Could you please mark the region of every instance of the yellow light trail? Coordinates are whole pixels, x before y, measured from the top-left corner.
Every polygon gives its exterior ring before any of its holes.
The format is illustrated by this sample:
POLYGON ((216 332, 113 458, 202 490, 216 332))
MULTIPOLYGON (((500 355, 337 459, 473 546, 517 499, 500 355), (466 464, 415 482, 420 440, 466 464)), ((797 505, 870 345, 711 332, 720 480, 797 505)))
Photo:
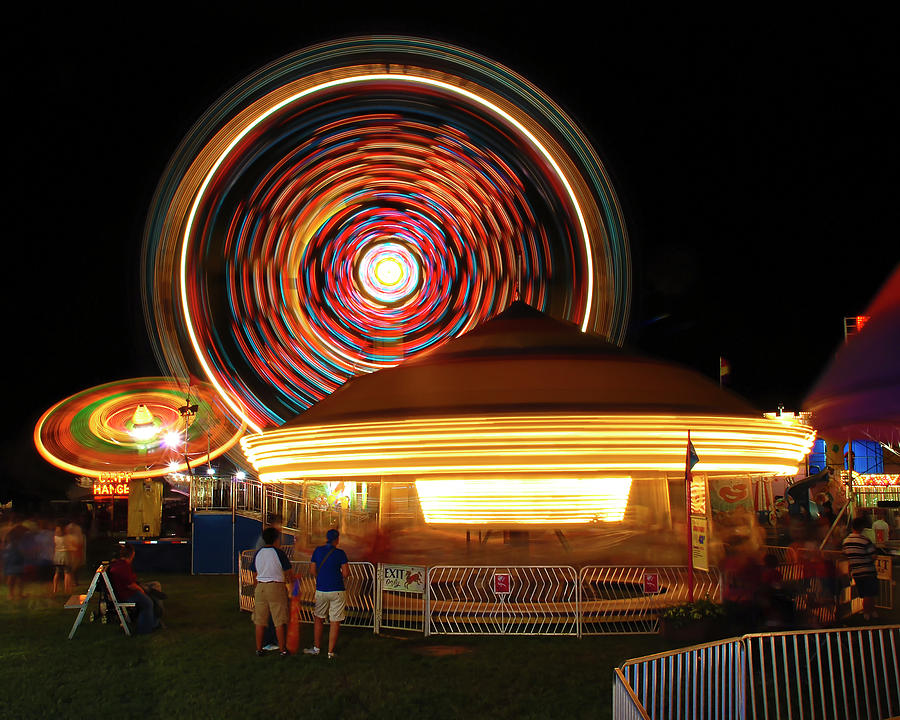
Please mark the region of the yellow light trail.
POLYGON ((811 448, 815 435, 811 427, 749 417, 634 415, 587 415, 495 416, 452 418, 435 418, 282 428, 242 438, 242 449, 265 482, 303 478, 385 476, 435 476, 510 473, 566 475, 604 472, 657 473, 683 471, 688 428, 701 461, 693 471, 707 473, 789 475, 796 473, 798 464, 811 448))

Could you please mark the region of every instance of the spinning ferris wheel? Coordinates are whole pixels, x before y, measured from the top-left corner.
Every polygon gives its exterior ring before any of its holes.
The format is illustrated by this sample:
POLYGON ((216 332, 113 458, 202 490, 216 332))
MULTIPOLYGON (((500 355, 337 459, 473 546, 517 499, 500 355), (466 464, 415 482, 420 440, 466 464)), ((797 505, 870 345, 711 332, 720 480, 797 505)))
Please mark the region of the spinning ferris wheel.
POLYGON ((507 307, 517 296, 535 307, 619 343, 623 337, 628 314, 630 265, 624 221, 609 179, 594 151, 567 115, 543 93, 511 70, 463 49, 430 41, 388 37, 342 40, 304 50, 265 67, 229 91, 194 126, 171 161, 156 193, 145 233, 143 288, 146 318, 159 362, 173 376, 204 375, 237 419, 255 430, 278 426, 327 395, 353 376, 393 365, 470 330, 507 307))

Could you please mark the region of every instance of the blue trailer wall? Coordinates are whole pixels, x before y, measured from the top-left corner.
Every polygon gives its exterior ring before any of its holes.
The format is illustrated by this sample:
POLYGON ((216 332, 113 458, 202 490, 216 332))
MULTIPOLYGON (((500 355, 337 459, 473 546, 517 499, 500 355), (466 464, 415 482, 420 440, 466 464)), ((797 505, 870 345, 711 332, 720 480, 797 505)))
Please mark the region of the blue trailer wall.
POLYGON ((235 572, 232 557, 232 521, 233 517, 231 513, 195 512, 193 516, 193 574, 231 574, 235 572))

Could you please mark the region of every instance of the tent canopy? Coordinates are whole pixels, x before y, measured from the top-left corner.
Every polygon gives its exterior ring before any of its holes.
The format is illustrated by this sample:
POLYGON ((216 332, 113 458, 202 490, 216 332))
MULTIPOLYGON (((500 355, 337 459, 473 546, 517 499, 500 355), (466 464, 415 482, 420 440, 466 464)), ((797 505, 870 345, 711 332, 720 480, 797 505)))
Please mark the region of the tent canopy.
POLYGON ((900 441, 900 266, 898 266, 865 312, 869 319, 859 333, 851 338, 842 346, 803 404, 812 412, 812 423, 822 435, 861 438, 867 437, 889 443, 900 441))

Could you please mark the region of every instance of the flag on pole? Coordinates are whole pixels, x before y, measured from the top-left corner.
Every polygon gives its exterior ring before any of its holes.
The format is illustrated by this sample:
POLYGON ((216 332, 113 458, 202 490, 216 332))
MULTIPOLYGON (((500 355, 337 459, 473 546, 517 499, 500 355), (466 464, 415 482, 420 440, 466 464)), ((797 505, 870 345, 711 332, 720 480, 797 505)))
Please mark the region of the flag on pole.
MULTIPOLYGON (((704 527, 702 532, 697 536, 695 544, 695 534, 693 530, 694 523, 692 513, 692 487, 693 483, 692 468, 699 462, 699 458, 690 439, 690 431, 688 431, 688 438, 686 452, 685 481, 685 493, 686 501, 685 505, 686 517, 688 572, 688 584, 689 600, 693 603, 694 595, 694 559, 695 553, 705 555, 706 532, 704 527)), ((705 527, 705 514, 701 521, 705 527)), ((705 564, 701 561, 701 566, 705 564)))
POLYGON ((731 371, 730 365, 724 356, 720 356, 719 361, 719 376, 720 384, 728 377, 731 371))
POLYGON ((699 462, 699 458, 689 436, 688 441, 686 463, 686 474, 689 478, 690 476, 692 468, 699 462))

